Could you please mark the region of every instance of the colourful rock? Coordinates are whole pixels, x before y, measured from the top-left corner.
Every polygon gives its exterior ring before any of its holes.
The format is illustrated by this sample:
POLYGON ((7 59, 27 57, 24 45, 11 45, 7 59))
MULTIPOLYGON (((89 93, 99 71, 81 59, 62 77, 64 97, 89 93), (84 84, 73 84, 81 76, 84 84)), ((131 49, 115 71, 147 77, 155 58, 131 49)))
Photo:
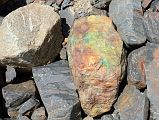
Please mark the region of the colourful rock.
POLYGON ((68 38, 68 45, 67 49, 70 68, 71 68, 74 81, 76 86, 78 90, 82 108, 84 109, 85 113, 92 117, 99 115, 110 110, 116 98, 117 93, 119 84, 125 72, 124 70, 125 66, 125 54, 123 47, 123 43, 119 35, 115 30, 112 23, 111 19, 105 16, 95 16, 93 15, 88 17, 84 17, 77 20, 75 22, 68 38))

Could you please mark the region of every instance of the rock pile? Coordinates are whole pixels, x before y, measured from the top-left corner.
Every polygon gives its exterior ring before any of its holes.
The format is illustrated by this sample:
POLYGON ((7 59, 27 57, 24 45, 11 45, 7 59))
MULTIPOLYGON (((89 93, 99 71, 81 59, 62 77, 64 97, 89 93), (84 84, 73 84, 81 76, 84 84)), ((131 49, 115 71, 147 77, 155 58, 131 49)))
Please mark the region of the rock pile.
POLYGON ((0 103, 0 120, 77 120, 159 120, 159 93, 159 36, 159 1, 157 0, 0 0, 0 54, 0 103))

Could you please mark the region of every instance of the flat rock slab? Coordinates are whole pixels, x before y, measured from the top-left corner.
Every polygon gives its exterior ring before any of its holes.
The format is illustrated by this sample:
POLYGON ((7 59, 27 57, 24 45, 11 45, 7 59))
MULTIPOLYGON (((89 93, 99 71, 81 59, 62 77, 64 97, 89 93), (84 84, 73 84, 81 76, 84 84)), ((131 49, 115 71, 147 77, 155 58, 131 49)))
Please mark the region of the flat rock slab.
POLYGON ((128 57, 128 63, 127 72, 127 76, 128 84, 130 84, 135 85, 138 89, 142 89, 146 87, 146 75, 145 70, 146 54, 146 47, 144 47, 146 46, 142 47, 131 52, 128 57))
POLYGON ((148 12, 145 16, 144 20, 145 18, 145 27, 147 39, 151 42, 159 44, 159 30, 158 32, 159 26, 159 13, 157 12, 148 12))
POLYGON ((117 103, 115 105, 115 110, 119 113, 120 117, 120 120, 147 120, 148 115, 149 103, 147 98, 145 94, 140 93, 140 91, 134 86, 129 85, 127 86, 126 86, 124 90, 119 97, 117 103))
POLYGON ((71 30, 68 40, 67 48, 70 67, 71 68, 75 84, 78 90, 80 99, 81 105, 86 114, 92 117, 103 114, 111 109, 112 105, 116 99, 119 84, 122 78, 125 73, 125 60, 125 55, 123 47, 123 43, 119 35, 115 30, 112 23, 111 19, 105 16, 96 16, 92 15, 92 16, 80 18, 81 19, 76 20, 71 30))
POLYGON ((0 51, 0 63, 4 65, 9 65, 17 67, 26 68, 30 68, 34 66, 42 65, 46 64, 50 61, 54 60, 56 56, 57 56, 61 49, 61 45, 63 40, 63 38, 61 30, 61 25, 60 16, 56 13, 52 7, 33 3, 26 6, 20 8, 12 12, 6 16, 3 20, 0 30, 0 46, 1 44, 0 51))
POLYGON ((21 83, 15 84, 9 84, 6 86, 2 88, 2 92, 4 100, 6 101, 5 106, 9 109, 15 109, 30 98, 30 97, 35 96, 36 90, 34 82, 31 80, 21 83))
POLYGON ((112 0, 109 7, 109 14, 117 28, 117 30, 120 34, 122 38, 122 39, 128 47, 129 46, 140 45, 144 43, 146 40, 144 28, 143 13, 141 5, 141 0, 112 0))
POLYGON ((158 103, 159 99, 159 92, 158 94, 159 88, 159 45, 153 43, 149 43, 145 46, 147 46, 147 50, 146 63, 146 75, 147 91, 147 95, 150 101, 150 107, 152 114, 153 119, 158 120, 159 120, 159 101, 158 103))
POLYGON ((78 98, 78 96, 76 92, 76 89, 71 78, 70 72, 67 61, 59 61, 52 64, 45 66, 41 67, 37 67, 33 68, 33 74, 37 87, 39 91, 40 95, 45 107, 48 114, 48 120, 81 120, 80 108, 80 104, 78 98))

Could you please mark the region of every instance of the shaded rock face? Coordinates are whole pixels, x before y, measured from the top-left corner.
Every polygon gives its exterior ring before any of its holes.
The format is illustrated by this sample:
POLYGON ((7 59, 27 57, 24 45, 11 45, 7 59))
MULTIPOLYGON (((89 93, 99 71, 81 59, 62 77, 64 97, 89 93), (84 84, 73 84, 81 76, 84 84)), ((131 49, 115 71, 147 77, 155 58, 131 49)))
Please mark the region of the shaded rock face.
POLYGON ((150 101, 150 107, 153 118, 154 119, 158 120, 159 118, 159 102, 158 104, 159 97, 158 93, 159 89, 159 80, 158 82, 159 76, 158 77, 159 73, 159 51, 158 53, 159 49, 159 45, 153 43, 149 43, 147 44, 147 48, 146 65, 146 75, 147 91, 147 95, 150 101))
POLYGON ((81 120, 80 108, 80 104, 78 98, 78 94, 77 96, 76 90, 71 78, 70 73, 68 66, 68 62, 66 61, 59 61, 52 64, 45 66, 41 67, 37 67, 33 68, 33 75, 38 89, 42 100, 47 111, 48 115, 48 120, 81 120))
POLYGON ((109 7, 109 14, 111 18, 112 18, 114 23, 117 27, 117 30, 121 36, 123 41, 124 41, 127 46, 141 45, 142 44, 146 41, 146 38, 144 28, 143 13, 141 5, 141 1, 139 0, 112 0, 109 7))
POLYGON ((142 47, 131 52, 128 57, 128 62, 127 73, 127 77, 128 83, 136 86, 137 88, 142 89, 146 87, 146 76, 145 69, 146 53, 146 47, 144 47, 146 46, 142 47))
POLYGON ((36 4, 30 4, 30 5, 23 7, 20 8, 14 11, 5 17, 2 23, 0 30, 0 42, 1 46, 0 51, 0 62, 5 65, 8 64, 17 67, 26 68, 30 68, 34 66, 47 64, 50 61, 54 60, 58 53, 60 52, 62 40, 63 40, 61 29, 60 18, 58 14, 54 11, 54 9, 48 6, 36 4))
POLYGON ((108 7, 109 3, 110 5, 111 0, 90 0, 92 5, 97 8, 100 9, 102 8, 103 9, 107 7, 108 7))
POLYGON ((145 94, 139 93, 141 92, 134 87, 136 86, 127 85, 129 86, 126 86, 123 92, 119 97, 117 103, 115 104, 115 108, 117 112, 118 112, 120 116, 120 120, 147 120, 148 115, 149 103, 147 98, 145 94))
POLYGON ((124 57, 123 43, 119 35, 115 30, 112 23, 111 19, 105 16, 93 16, 86 17, 76 20, 68 38, 68 45, 67 47, 69 63, 72 73, 75 84, 78 90, 80 99, 81 105, 87 115, 94 117, 110 110, 113 104, 116 99, 116 96, 119 84, 124 74, 124 57))
POLYGON ((145 18, 145 28, 147 29, 145 29, 147 37, 147 39, 151 42, 159 44, 159 36, 158 38, 159 34, 158 30, 159 28, 159 13, 157 12, 148 12, 145 16, 144 20, 145 18))

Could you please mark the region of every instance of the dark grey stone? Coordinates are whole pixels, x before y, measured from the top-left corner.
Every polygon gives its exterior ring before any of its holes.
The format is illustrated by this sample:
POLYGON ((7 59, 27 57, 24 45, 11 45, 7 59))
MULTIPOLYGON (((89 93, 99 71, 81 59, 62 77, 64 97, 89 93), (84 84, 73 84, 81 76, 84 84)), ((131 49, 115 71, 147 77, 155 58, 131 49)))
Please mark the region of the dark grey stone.
POLYGON ((6 67, 7 70, 5 74, 6 76, 6 82, 9 83, 13 81, 14 79, 15 77, 16 79, 16 73, 15 68, 7 65, 7 69, 6 67))
POLYGON ((93 120, 114 120, 112 115, 103 115, 101 118, 95 119, 93 120))
POLYGON ((71 78, 70 72, 67 61, 59 61, 46 66, 36 67, 35 66, 32 70, 35 81, 36 84, 39 91, 40 95, 45 107, 48 114, 48 120, 81 120, 81 116, 80 105, 76 91, 76 89, 71 78))
POLYGON ((123 40, 127 46, 131 46, 142 45, 144 42, 145 44, 146 38, 144 29, 143 12, 141 5, 141 0, 112 0, 109 6, 109 14, 117 28, 117 30, 121 36, 123 40))
POLYGON ((108 7, 109 3, 110 5, 111 0, 90 0, 92 5, 97 8, 99 9, 108 7))
POLYGON ((119 113, 120 119, 121 120, 147 120, 148 115, 149 103, 147 98, 145 94, 144 93, 140 93, 140 91, 134 86, 129 85, 127 86, 126 86, 124 90, 120 96, 119 97, 116 103, 115 104, 115 112, 118 113, 119 113))
POLYGON ((40 103, 39 100, 35 99, 37 98, 32 97, 31 98, 21 105, 19 109, 18 113, 23 115, 24 114, 29 111, 32 111, 38 107, 40 103))
POLYGON ((127 72, 127 76, 128 84, 130 84, 135 85, 138 89, 142 89, 146 87, 146 82, 145 67, 146 51, 146 47, 144 47, 146 46, 142 47, 131 52, 128 57, 128 63, 127 72))

